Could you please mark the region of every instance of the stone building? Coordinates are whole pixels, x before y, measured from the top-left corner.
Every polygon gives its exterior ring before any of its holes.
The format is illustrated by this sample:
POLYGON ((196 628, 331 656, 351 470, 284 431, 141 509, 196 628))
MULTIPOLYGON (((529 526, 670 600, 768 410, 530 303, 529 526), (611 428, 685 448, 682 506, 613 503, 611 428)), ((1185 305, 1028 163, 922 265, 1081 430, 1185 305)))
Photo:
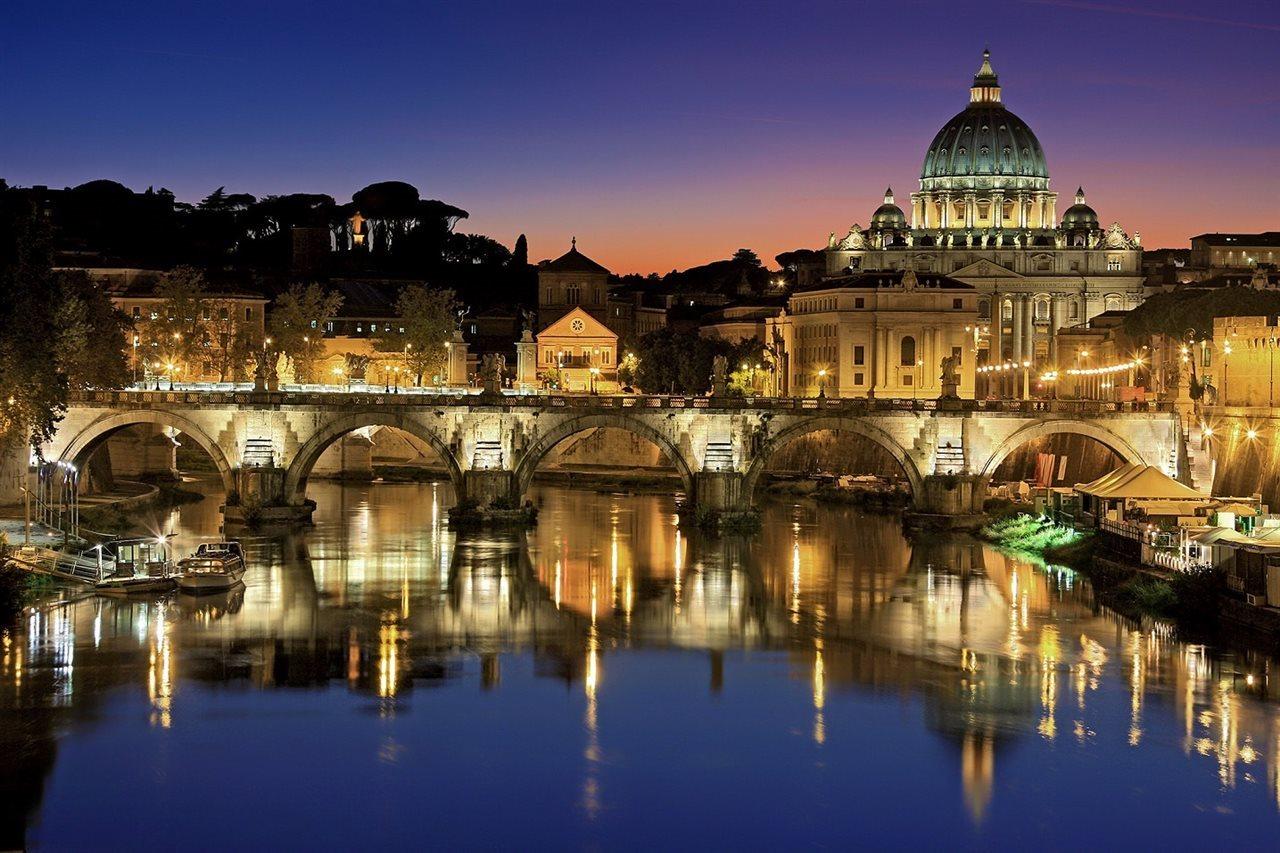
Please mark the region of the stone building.
POLYGON ((560 390, 583 392, 611 393, 617 389, 618 347, 618 335, 582 307, 575 307, 536 335, 538 373, 545 376, 558 373, 560 390))
POLYGON ((1280 265, 1280 230, 1250 234, 1228 233, 1207 233, 1192 237, 1189 264, 1190 268, 1220 271, 1245 269, 1265 265, 1280 265))
POLYGON ((1081 323, 1104 311, 1132 309, 1144 299, 1142 253, 1138 235, 1129 236, 1117 222, 1105 229, 1081 188, 1059 221, 1045 153, 1030 126, 1003 105, 1002 91, 987 52, 972 85, 968 106, 945 123, 926 149, 918 190, 910 195, 910 217, 897 205, 891 188, 865 230, 855 223, 842 238, 831 233, 826 254, 828 277, 866 272, 914 270, 918 275, 939 274, 971 286, 977 292, 978 321, 989 330, 979 342, 979 362, 1032 361, 1037 364, 1052 364, 1054 332, 1063 326, 1081 323))
POLYGON ((633 344, 643 335, 666 326, 667 307, 652 303, 653 294, 643 287, 627 286, 610 287, 611 273, 607 268, 578 251, 573 237, 569 252, 553 260, 543 261, 538 265, 538 314, 540 327, 544 329, 564 316, 574 308, 580 308, 596 320, 609 328, 621 341, 633 344))
POLYGON ((959 360, 959 395, 971 398, 974 392, 974 350, 978 318, 978 291, 971 285, 940 274, 919 274, 910 269, 903 271, 864 272, 829 278, 793 292, 786 309, 766 322, 766 340, 775 355, 775 393, 781 396, 817 396, 903 398, 940 396, 941 359, 950 356, 959 360))

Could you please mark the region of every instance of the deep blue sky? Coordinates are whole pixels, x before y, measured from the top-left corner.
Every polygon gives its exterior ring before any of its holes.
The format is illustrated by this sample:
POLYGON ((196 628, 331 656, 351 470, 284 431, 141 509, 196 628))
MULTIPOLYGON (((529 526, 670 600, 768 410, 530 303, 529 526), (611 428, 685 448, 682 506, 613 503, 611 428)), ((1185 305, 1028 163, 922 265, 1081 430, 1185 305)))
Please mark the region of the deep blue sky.
POLYGON ((1270 2, 992 2, 962 5, 927 2, 645 3, 258 3, 9 3, 0 54, 0 174, 12 184, 66 186, 105 176, 136 188, 165 186, 192 202, 218 186, 250 193, 327 192, 342 201, 372 180, 403 179, 472 213, 462 227, 509 243, 526 231, 533 259, 557 255, 575 233, 583 250, 617 271, 665 271, 752 247, 767 258, 784 249, 824 244, 827 232, 866 222, 888 183, 905 204, 932 134, 963 105, 984 44, 990 45, 1008 106, 1030 123, 1045 147, 1061 213, 1081 182, 1103 218, 1142 232, 1145 245, 1181 245, 1201 230, 1280 229, 1280 7, 1270 2))

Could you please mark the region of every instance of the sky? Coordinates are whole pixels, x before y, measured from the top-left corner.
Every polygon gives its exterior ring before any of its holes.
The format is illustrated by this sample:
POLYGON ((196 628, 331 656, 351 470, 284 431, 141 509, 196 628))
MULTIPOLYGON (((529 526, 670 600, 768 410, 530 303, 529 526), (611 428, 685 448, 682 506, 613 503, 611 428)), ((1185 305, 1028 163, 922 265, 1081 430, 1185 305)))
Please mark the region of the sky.
POLYGON ((137 188, 168 186, 182 200, 197 201, 219 186, 256 195, 323 191, 343 203, 364 184, 396 178, 471 213, 458 228, 511 243, 525 232, 532 260, 560 255, 575 235, 581 250, 618 273, 666 271, 726 257, 742 246, 770 261, 779 251, 824 246, 829 233, 867 222, 889 184, 905 209, 933 133, 963 107, 984 46, 990 47, 1007 106, 1027 121, 1042 142, 1062 213, 1080 183, 1103 221, 1141 232, 1144 246, 1186 247, 1190 236, 1207 231, 1280 231, 1280 4, 1269 2, 994 0, 972 5, 922 2, 492 2, 135 2, 11 3, 0 16, 0 175, 12 185, 70 186, 103 177, 137 188))

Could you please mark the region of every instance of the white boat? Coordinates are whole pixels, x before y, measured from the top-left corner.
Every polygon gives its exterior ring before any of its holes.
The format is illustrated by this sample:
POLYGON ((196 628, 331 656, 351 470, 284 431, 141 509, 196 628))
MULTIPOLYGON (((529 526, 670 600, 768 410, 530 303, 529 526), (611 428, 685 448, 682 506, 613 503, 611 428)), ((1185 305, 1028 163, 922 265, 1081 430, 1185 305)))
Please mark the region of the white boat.
POLYGON ((228 591, 240 582, 246 568, 240 543, 235 540, 200 544, 195 553, 179 562, 177 585, 181 592, 191 594, 202 594, 228 591))
POLYGON ((155 538, 121 539, 102 544, 100 552, 104 558, 109 559, 113 567, 112 573, 102 578, 93 586, 97 593, 107 595, 153 594, 173 590, 176 585, 176 568, 169 557, 167 537, 155 538))

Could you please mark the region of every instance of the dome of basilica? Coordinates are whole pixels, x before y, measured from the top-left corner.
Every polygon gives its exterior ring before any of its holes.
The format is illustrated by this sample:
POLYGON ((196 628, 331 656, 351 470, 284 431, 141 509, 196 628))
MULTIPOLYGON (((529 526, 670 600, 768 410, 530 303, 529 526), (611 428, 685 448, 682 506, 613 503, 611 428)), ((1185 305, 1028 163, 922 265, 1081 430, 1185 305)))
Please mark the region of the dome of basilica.
MULTIPOLYGON (((988 51, 984 51, 983 64, 974 79, 969 105, 945 124, 934 138, 927 151, 921 173, 922 189, 974 186, 973 178, 1033 178, 1035 184, 1047 183, 1049 175, 1042 147, 1029 125, 1002 105, 998 79, 990 64, 988 51)), ((1000 186, 1005 181, 993 180, 992 186, 1000 186)))
POLYGON ((1100 225, 1097 213, 1092 207, 1085 203, 1084 191, 1081 186, 1077 191, 1075 198, 1075 203, 1064 212, 1061 225, 1064 230, 1082 229, 1095 230, 1099 229, 1100 225))
POLYGON ((872 216, 870 228, 875 229, 882 229, 903 230, 907 229, 907 219, 902 209, 895 204, 892 188, 886 190, 883 204, 876 209, 872 216))

